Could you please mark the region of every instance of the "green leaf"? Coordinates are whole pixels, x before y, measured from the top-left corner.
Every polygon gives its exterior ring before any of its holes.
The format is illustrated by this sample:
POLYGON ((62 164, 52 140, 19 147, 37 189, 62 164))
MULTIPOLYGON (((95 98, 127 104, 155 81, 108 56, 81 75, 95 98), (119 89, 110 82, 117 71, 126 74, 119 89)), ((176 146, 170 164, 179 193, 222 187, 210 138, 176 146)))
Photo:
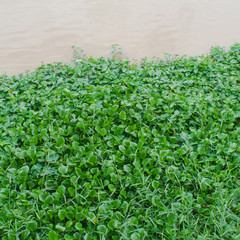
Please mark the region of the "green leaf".
POLYGON ((163 203, 162 202, 160 197, 155 195, 155 196, 152 197, 152 204, 157 207, 164 207, 163 203))
POLYGON ((58 231, 63 232, 67 229, 63 226, 59 224, 58 224, 55 226, 58 231))
POLYGON ((121 224, 118 220, 113 219, 108 222, 108 227, 113 230, 113 229, 117 229, 120 228, 121 224))
POLYGON ((75 189, 73 187, 69 187, 68 190, 69 193, 72 198, 75 194, 75 189))
POLYGON ((18 171, 16 168, 9 168, 8 171, 13 174, 16 175, 18 171))
POLYGON ((130 173, 132 169, 132 166, 129 164, 125 165, 124 164, 123 169, 124 171, 130 173))
POLYGON ((89 212, 88 216, 91 221, 94 222, 95 222, 96 218, 95 214, 91 212, 89 212))
POLYGON ((29 171, 29 167, 28 166, 24 166, 18 170, 19 174, 20 174, 24 176, 26 176, 27 175, 29 171))
POLYGON ((50 163, 58 161, 59 158, 59 154, 55 153, 57 152, 51 151, 46 157, 46 161, 50 163))
POLYGON ((176 222, 177 220, 177 215, 174 213, 170 212, 167 216, 167 219, 170 224, 172 224, 176 222))
POLYGON ((62 185, 58 187, 57 191, 60 195, 64 195, 66 190, 66 187, 62 185))
POLYGON ((200 155, 206 154, 206 152, 205 147, 200 145, 201 146, 198 146, 197 150, 200 155))
POLYGON ((73 142, 72 144, 72 148, 77 151, 78 149, 79 151, 79 143, 77 142, 73 142))
POLYGON ((152 187, 155 189, 157 189, 158 188, 160 184, 159 181, 154 180, 152 183, 152 187))
POLYGON ((65 141, 63 137, 58 137, 56 141, 56 147, 59 148, 63 147, 63 146, 65 143, 65 141))
POLYGON ((54 231, 50 231, 49 234, 49 240, 59 240, 59 235, 55 232, 54 231))
POLYGON ((126 148, 122 145, 119 146, 120 151, 125 152, 126 150, 126 148))
POLYGON ((70 234, 65 234, 64 237, 65 240, 74 240, 74 237, 69 235, 70 234))
POLYGON ((29 223, 28 221, 27 228, 28 230, 32 231, 36 231, 38 227, 38 225, 36 221, 30 221, 29 223))
POLYGON ((67 166, 61 165, 58 169, 59 173, 62 173, 60 174, 65 175, 68 171, 68 167, 67 166))
POLYGON ((25 182, 28 176, 29 168, 28 166, 24 166, 18 170, 18 174, 19 178, 22 182, 25 182))
POLYGON ((139 234, 138 233, 135 233, 131 234, 131 239, 134 240, 140 240, 141 239, 139 234))
POLYGON ((107 135, 107 131, 104 127, 101 131, 101 135, 104 136, 106 136, 107 135))
POLYGON ((126 112, 125 111, 121 111, 119 115, 119 118, 122 120, 126 120, 126 112))
POLYGON ((71 221, 67 221, 66 224, 66 228, 70 228, 72 226, 73 222, 71 221))
POLYGON ((108 187, 111 191, 115 191, 116 188, 115 188, 113 184, 109 184, 108 187))
POLYGON ((121 203, 121 201, 117 199, 113 201, 112 204, 113 208, 116 209, 120 207, 121 203))
POLYGON ((54 197, 51 195, 50 195, 46 197, 44 201, 44 203, 51 204, 55 203, 54 202, 54 197))
POLYGON ((79 222, 78 221, 75 225, 75 227, 77 230, 81 230, 82 228, 82 224, 79 222))
MULTIPOLYGON (((22 231, 21 236, 23 239, 28 239, 28 237, 30 234, 31 233, 30 230, 26 229, 22 231)), ((4 238, 3 237, 3 239, 4 239, 4 238)))
POLYGON ((67 214, 66 210, 61 209, 60 211, 59 209, 58 215, 60 219, 60 220, 64 220, 66 218, 67 214))
POLYGON ((88 162, 93 164, 98 163, 98 159, 97 156, 93 155, 89 158, 88 162))
POLYGON ((106 234, 107 232, 107 227, 104 225, 100 225, 97 227, 97 231, 102 234, 106 234))

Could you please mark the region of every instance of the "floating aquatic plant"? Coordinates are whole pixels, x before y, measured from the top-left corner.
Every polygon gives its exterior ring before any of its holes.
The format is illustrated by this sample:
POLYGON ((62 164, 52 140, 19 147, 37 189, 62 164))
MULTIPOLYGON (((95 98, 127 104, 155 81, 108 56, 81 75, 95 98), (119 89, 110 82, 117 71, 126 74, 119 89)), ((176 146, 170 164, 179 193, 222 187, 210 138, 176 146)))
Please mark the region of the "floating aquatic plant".
POLYGON ((43 65, 30 74, 9 77, 3 74, 0 79, 0 239, 48 239, 52 240, 63 239, 136 239, 240 239, 239 217, 240 199, 240 174, 239 170, 240 154, 240 44, 235 44, 228 51, 221 48, 213 48, 208 56, 196 57, 178 57, 165 60, 143 60, 135 64, 120 58, 87 58, 83 61, 76 61, 74 66, 59 63, 43 65))

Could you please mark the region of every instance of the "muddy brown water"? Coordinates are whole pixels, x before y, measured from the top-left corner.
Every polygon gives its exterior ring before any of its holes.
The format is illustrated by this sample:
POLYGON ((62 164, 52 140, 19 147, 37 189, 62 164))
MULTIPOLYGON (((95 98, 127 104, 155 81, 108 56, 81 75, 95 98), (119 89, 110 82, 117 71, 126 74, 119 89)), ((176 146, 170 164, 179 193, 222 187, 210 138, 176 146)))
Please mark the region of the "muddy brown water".
POLYGON ((48 63, 61 61, 66 62, 71 61, 73 55, 72 44, 81 47, 87 55, 97 56, 109 56, 112 44, 119 44, 123 49, 125 54, 131 58, 138 59, 142 57, 162 57, 164 53, 196 55, 207 53, 211 46, 219 45, 228 47, 235 42, 240 42, 240 0, 234 0, 109 0, 0 0, 0 73, 17 74, 28 69, 32 70, 43 62, 48 63))

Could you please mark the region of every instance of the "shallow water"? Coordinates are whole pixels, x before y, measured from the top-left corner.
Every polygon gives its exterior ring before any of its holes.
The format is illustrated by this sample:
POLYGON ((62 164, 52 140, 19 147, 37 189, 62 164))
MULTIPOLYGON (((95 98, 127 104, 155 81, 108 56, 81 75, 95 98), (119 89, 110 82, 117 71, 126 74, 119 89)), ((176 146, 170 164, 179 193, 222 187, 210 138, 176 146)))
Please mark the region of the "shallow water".
POLYGON ((17 74, 28 69, 32 70, 42 62, 71 61, 73 54, 72 45, 76 45, 84 49, 87 55, 100 56, 109 56, 112 44, 118 43, 124 49, 124 53, 131 58, 151 57, 153 56, 162 57, 164 53, 196 55, 206 53, 210 47, 216 45, 229 46, 235 42, 240 42, 240 33, 239 29, 240 19, 240 0, 234 0, 134 0, 1 0, 0 5, 0 73, 17 74))

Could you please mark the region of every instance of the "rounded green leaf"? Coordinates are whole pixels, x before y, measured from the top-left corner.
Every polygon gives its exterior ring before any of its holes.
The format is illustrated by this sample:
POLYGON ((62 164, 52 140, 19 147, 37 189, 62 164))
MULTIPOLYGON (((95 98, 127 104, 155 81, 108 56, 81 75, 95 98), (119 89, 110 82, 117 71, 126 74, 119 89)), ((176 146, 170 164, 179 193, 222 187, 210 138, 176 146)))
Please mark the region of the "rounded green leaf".
POLYGON ((167 216, 167 219, 170 224, 175 223, 177 219, 177 215, 174 213, 170 212, 167 216))
POLYGON ((32 231, 36 231, 38 227, 38 225, 36 221, 30 221, 29 223, 28 221, 27 228, 28 230, 32 231))
POLYGON ((50 231, 49 234, 49 240, 59 240, 59 235, 55 232, 54 231, 50 231))
POLYGON ((57 230, 61 232, 63 232, 67 229, 65 227, 59 224, 57 224, 56 227, 57 230))
POLYGON ((53 204, 54 200, 54 197, 51 195, 50 195, 46 197, 44 201, 44 203, 51 204, 53 204))
POLYGON ((119 149, 121 152, 125 152, 126 150, 126 149, 122 144, 121 146, 120 144, 119 149))
MULTIPOLYGON (((22 239, 30 239, 28 237, 30 234, 31 233, 30 230, 26 229, 22 231, 21 235, 22 239)), ((4 239, 4 238, 3 237, 3 239, 4 239)))
POLYGON ((159 181, 154 180, 152 183, 152 187, 155 189, 157 189, 158 188, 160 184, 159 181))
POLYGON ((65 240, 74 240, 74 237, 69 235, 70 234, 65 234, 64 237, 65 240))
POLYGON ((68 171, 68 167, 67 166, 61 165, 58 169, 59 173, 62 173, 60 174, 65 175, 68 171))
POLYGON ((56 141, 56 147, 61 148, 65 143, 65 141, 63 137, 58 137, 56 141))
POLYGON ((60 219, 60 220, 64 220, 66 218, 67 214, 66 210, 61 209, 60 211, 59 209, 58 215, 60 219))
POLYGON ((77 230, 81 230, 82 228, 82 224, 79 222, 78 221, 75 225, 75 227, 77 230))
POLYGON ((107 227, 104 225, 100 225, 97 227, 97 231, 102 234, 106 234, 107 230, 107 227))
POLYGON ((119 118, 122 120, 126 120, 126 112, 125 111, 121 111, 119 115, 119 118))
POLYGON ((57 191, 60 195, 64 195, 66 190, 66 187, 62 185, 58 187, 57 191))
POLYGON ((140 235, 138 233, 135 233, 131 234, 131 240, 141 240, 140 235))

